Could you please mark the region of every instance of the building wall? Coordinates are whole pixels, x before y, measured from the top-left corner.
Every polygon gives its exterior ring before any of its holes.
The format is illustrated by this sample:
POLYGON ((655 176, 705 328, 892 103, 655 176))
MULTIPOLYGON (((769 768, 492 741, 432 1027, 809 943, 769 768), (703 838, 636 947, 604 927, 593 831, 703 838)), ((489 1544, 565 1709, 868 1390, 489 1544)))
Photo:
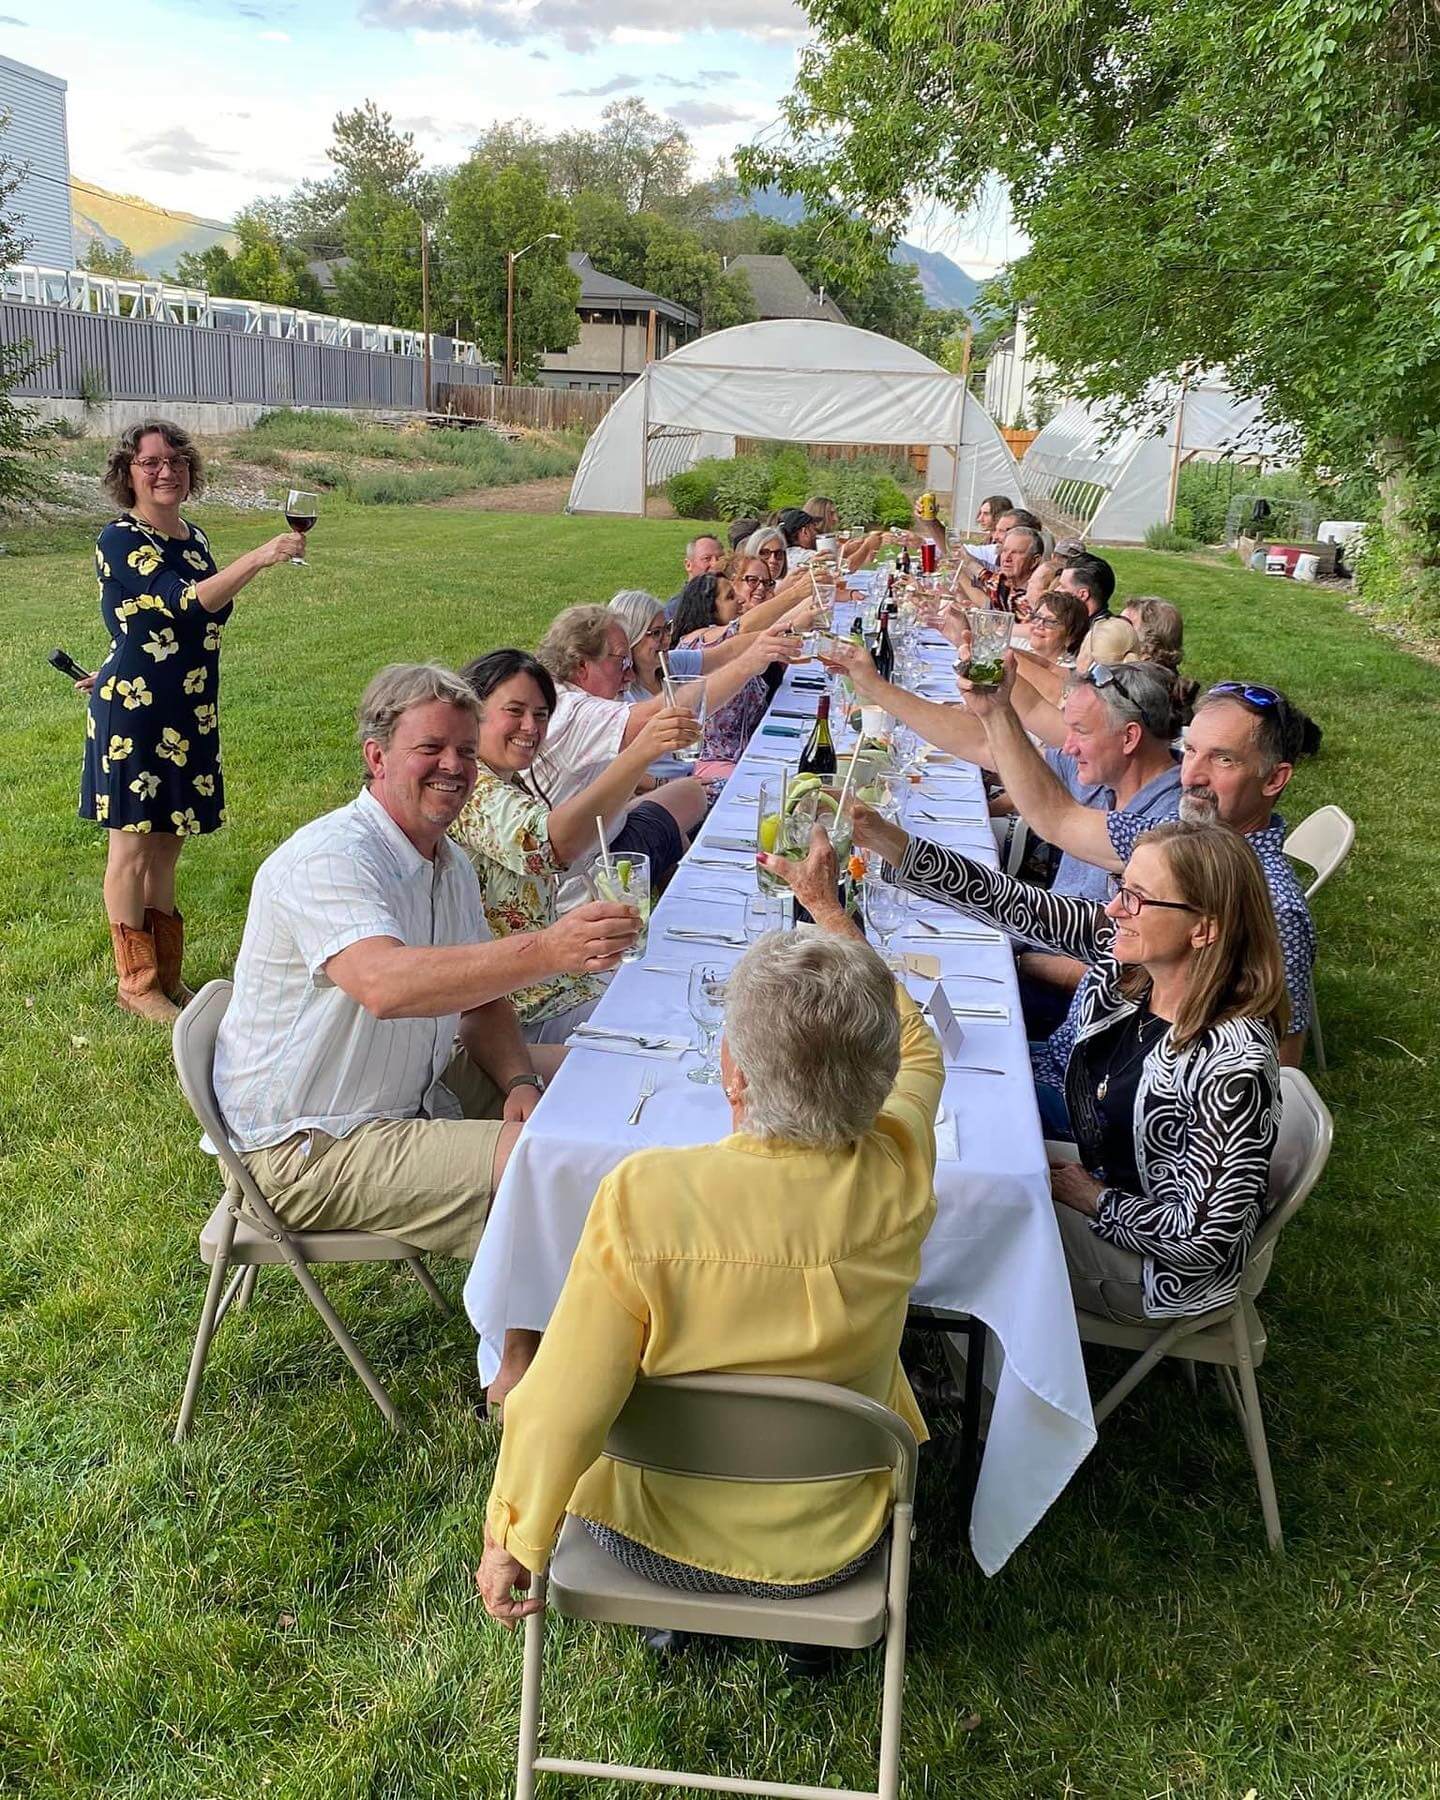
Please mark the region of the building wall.
MULTIPOLYGON (((542 359, 539 381, 547 386, 616 393, 631 384, 646 364, 648 315, 625 315, 623 327, 614 313, 607 320, 581 318, 579 341, 564 352, 547 353, 542 359)), ((690 337, 675 321, 657 313, 655 355, 657 361, 690 337)))
POLYGON ((29 261, 66 268, 73 265, 65 81, 0 55, 0 114, 9 114, 8 124, 0 136, 0 146, 8 160, 31 167, 10 202, 10 209, 18 218, 22 234, 32 241, 26 255, 29 261))

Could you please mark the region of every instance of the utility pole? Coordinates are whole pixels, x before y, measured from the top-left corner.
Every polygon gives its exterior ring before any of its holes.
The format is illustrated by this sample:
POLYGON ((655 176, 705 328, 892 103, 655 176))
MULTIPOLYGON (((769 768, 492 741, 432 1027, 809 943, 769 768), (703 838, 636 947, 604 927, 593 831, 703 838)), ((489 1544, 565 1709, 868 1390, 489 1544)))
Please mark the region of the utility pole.
POLYGON ((507 253, 506 341, 504 375, 504 382, 507 387, 513 385, 513 340, 514 318, 514 274, 516 258, 515 253, 507 253))
POLYGON ((432 411, 432 376, 431 355, 428 226, 422 216, 421 222, 422 331, 423 335, 423 397, 424 409, 427 414, 432 411))
POLYGON ((1179 477, 1183 459, 1184 427, 1187 398, 1192 376, 1198 364, 1185 369, 1182 376, 1173 427, 1174 439, 1168 485, 1165 519, 1173 527, 1178 496, 1179 477))

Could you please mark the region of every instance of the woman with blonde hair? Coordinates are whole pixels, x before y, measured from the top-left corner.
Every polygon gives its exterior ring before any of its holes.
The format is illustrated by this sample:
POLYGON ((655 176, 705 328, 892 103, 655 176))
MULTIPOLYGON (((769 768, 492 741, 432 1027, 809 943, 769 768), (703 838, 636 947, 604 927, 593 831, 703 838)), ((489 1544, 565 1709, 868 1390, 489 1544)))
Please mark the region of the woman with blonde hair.
POLYGON ((1094 620, 1076 654, 1075 666, 1078 673, 1085 674, 1095 663, 1114 664, 1139 660, 1139 638, 1133 626, 1123 619, 1106 616, 1094 620))
POLYGON ((1232 1300, 1265 1203, 1279 1111, 1278 1044, 1289 1022, 1284 964, 1268 889, 1255 852, 1239 834, 1221 825, 1164 824, 1140 836, 1108 904, 1062 897, 1014 880, 947 848, 914 838, 867 807, 855 806, 855 844, 884 855, 900 885, 1087 965, 1073 1012, 1037 1057, 1037 1096, 1048 1137, 1073 1139, 1079 1159, 1052 1161, 1052 1192, 1077 1304, 1128 1322, 1194 1315, 1232 1300))

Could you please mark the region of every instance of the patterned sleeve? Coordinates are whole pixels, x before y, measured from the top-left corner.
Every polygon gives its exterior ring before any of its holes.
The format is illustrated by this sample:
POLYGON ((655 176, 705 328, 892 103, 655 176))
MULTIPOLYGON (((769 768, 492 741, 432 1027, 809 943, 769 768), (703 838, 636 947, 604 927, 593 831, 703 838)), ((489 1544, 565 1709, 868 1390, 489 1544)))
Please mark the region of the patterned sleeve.
POLYGON ((1115 930, 1100 903, 1056 895, 993 870, 953 850, 912 836, 898 874, 898 885, 957 908, 1013 934, 1029 938, 1049 950, 1093 965, 1109 954, 1115 930))
POLYGON ((190 578, 164 566, 161 553, 143 532, 123 520, 106 525, 96 544, 97 572, 123 630, 137 614, 147 613, 170 622, 171 629, 183 630, 190 625, 198 636, 211 616, 200 604, 195 589, 196 582, 214 573, 215 565, 198 537, 188 555, 195 558, 190 578))
POLYGON ((1151 822, 1119 809, 1106 813, 1106 825, 1112 848, 1116 856, 1123 862, 1128 862, 1139 836, 1150 827, 1151 822))
POLYGON ((1313 923, 1309 910, 1302 900, 1298 905, 1277 909, 1276 920, 1283 960, 1290 1012, 1288 1034, 1298 1034, 1308 1030, 1310 1023, 1311 981, 1316 952, 1316 941, 1313 923))
POLYGON ((1161 1140, 1142 1136, 1137 1144, 1147 1193, 1134 1195, 1112 1188, 1102 1192, 1094 1228, 1102 1239, 1157 1260, 1154 1274, 1156 1310, 1187 1302, 1187 1284, 1228 1267, 1238 1271, 1264 1208, 1279 1119, 1279 1062, 1270 1032, 1256 1021, 1239 1019, 1218 1024, 1181 1054, 1193 1060, 1185 1073, 1186 1128, 1161 1140))
POLYGON ((483 777, 452 830, 453 839, 472 856, 497 864, 518 876, 544 876, 564 872, 565 865, 557 859, 548 833, 549 810, 541 801, 505 780, 483 777))

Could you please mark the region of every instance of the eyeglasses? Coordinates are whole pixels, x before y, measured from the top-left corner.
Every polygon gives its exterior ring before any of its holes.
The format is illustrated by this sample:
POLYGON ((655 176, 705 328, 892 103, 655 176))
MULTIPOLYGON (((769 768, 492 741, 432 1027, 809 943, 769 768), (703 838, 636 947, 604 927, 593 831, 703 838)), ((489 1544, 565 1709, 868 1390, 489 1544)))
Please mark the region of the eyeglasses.
POLYGON ((1287 704, 1283 695, 1270 687, 1233 682, 1224 682, 1212 686, 1206 697, 1218 695, 1236 697, 1253 706, 1265 708, 1279 708, 1287 704))
POLYGON ((1201 910, 1189 903, 1165 901, 1144 896, 1123 882, 1119 876, 1112 875, 1107 878, 1111 903, 1119 900, 1121 915, 1130 918, 1137 917, 1145 907, 1171 910, 1185 910, 1193 913, 1201 910))
POLYGON ((1032 627, 1041 626, 1048 628, 1053 628, 1059 626, 1059 621, 1054 615, 1036 612, 1032 614, 1029 622, 1032 627))
POLYGON ((132 466, 137 467, 152 476, 163 468, 178 472, 189 467, 189 458, 181 453, 167 457, 154 457, 132 458, 132 466))
POLYGON ((770 575, 744 574, 737 578, 740 583, 752 587, 758 586, 762 587, 774 585, 773 579, 770 575))

